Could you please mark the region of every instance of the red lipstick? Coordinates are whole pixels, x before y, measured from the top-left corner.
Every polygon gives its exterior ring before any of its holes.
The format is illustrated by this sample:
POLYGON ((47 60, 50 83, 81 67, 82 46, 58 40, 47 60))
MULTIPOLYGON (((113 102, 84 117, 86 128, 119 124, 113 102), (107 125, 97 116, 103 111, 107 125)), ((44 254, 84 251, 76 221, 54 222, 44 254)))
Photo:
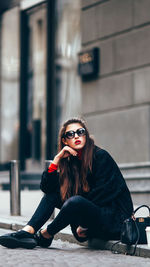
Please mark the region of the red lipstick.
POLYGON ((76 140, 75 143, 77 145, 81 144, 81 141, 80 140, 76 140))

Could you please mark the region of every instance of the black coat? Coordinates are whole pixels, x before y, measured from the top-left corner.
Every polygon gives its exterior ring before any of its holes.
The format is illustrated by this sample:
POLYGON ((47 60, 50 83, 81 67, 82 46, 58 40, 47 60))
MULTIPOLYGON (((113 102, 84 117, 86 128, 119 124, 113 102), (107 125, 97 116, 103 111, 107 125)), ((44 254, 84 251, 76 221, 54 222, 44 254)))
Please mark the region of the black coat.
MULTIPOLYGON (((99 148, 95 146, 93 155, 93 159, 92 174, 89 170, 87 177, 88 182, 91 190, 87 193, 82 193, 83 196, 94 203, 100 207, 107 207, 112 206, 112 202, 117 207, 117 211, 124 215, 123 217, 126 218, 132 214, 133 210, 133 206, 130 194, 124 179, 116 163, 107 151, 99 148)), ((50 173, 49 174, 47 170, 43 172, 40 186, 41 190, 45 193, 58 192, 60 191, 59 180, 59 173, 56 171, 50 173)))

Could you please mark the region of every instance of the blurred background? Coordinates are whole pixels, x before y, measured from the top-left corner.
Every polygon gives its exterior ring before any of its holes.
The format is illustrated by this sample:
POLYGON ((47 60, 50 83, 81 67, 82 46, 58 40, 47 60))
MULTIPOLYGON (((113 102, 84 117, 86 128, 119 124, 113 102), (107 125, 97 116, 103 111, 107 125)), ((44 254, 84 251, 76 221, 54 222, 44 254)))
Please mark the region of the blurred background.
POLYGON ((32 0, 6 0, 0 2, 0 167, 2 172, 11 159, 16 159, 20 160, 21 169, 26 177, 33 174, 40 175, 45 159, 52 159, 56 152, 58 132, 59 127, 63 121, 73 116, 80 116, 86 120, 91 134, 93 135, 96 143, 110 152, 120 166, 134 197, 144 196, 149 202, 150 184, 150 65, 150 0, 61 0, 52 1, 32 0))

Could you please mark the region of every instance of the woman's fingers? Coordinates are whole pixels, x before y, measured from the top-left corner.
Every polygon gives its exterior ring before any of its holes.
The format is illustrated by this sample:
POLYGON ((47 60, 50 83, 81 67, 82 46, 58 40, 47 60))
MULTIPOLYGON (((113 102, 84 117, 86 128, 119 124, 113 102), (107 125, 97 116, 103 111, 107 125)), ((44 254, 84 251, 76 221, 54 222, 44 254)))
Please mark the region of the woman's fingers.
POLYGON ((87 229, 85 228, 83 228, 79 226, 76 231, 79 237, 87 237, 86 233, 87 229))
POLYGON ((65 158, 71 156, 69 155, 77 156, 77 151, 68 146, 67 146, 63 147, 63 148, 55 157, 53 162, 56 164, 58 164, 61 158, 65 158))
POLYGON ((77 156, 77 151, 73 149, 68 146, 66 146, 63 148, 64 154, 65 157, 66 155, 69 156, 70 154, 74 156, 77 156))

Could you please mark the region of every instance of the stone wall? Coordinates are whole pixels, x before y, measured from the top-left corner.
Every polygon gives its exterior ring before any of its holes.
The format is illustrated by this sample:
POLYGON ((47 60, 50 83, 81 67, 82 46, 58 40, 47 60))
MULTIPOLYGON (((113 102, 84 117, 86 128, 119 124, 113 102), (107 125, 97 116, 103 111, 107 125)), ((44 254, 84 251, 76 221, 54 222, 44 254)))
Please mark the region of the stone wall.
POLYGON ((82 82, 83 116, 87 121, 89 128, 94 136, 97 144, 107 149, 119 163, 128 162, 141 162, 150 160, 150 11, 150 0, 98 0, 82 0, 82 11, 81 15, 82 21, 82 49, 83 51, 93 47, 100 47, 100 69, 98 78, 92 81, 82 82))

